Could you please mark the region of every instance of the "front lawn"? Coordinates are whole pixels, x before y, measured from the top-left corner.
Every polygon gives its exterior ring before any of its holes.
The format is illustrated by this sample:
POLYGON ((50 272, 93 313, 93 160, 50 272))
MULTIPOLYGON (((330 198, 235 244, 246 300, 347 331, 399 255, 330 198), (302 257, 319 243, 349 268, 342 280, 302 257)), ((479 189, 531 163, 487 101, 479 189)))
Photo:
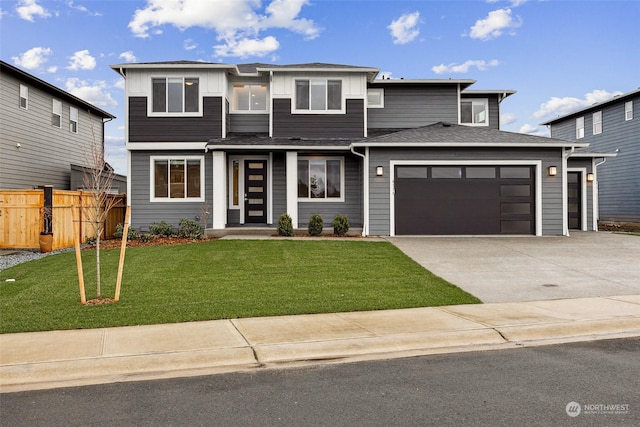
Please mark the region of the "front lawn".
MULTIPOLYGON (((75 257, 73 252, 58 254, 22 264, 0 272, 0 333, 153 324, 229 318, 370 310, 477 303, 478 299, 424 269, 388 242, 354 241, 258 240, 219 240, 173 246, 127 248, 120 302, 86 307, 80 304, 75 257)), ((102 250, 102 297, 114 297, 119 249, 102 250)), ((83 258, 87 300, 95 297, 95 250, 84 250, 83 258)))

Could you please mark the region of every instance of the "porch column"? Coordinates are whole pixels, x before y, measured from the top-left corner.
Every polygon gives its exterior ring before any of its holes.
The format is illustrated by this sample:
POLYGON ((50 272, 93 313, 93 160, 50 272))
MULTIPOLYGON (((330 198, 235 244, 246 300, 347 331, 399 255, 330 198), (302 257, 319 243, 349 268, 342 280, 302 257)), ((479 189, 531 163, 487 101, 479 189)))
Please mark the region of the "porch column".
POLYGON ((297 152, 286 152, 286 188, 287 212, 292 220, 292 224, 294 229, 298 228, 298 210, 297 169, 297 152))
POLYGON ((225 229, 227 221, 226 196, 226 157, 224 152, 220 151, 213 151, 212 154, 213 166, 212 164, 213 186, 212 203, 213 229, 225 229))

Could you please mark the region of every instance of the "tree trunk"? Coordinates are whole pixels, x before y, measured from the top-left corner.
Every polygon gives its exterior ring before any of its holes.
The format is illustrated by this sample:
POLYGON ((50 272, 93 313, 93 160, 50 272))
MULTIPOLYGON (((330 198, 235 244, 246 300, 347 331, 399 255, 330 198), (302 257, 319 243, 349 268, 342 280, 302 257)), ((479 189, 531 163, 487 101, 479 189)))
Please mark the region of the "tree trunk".
POLYGON ((97 297, 100 298, 101 296, 101 284, 100 275, 101 277, 100 270, 100 233, 98 233, 96 240, 96 272, 97 278, 96 276, 97 284, 97 297))

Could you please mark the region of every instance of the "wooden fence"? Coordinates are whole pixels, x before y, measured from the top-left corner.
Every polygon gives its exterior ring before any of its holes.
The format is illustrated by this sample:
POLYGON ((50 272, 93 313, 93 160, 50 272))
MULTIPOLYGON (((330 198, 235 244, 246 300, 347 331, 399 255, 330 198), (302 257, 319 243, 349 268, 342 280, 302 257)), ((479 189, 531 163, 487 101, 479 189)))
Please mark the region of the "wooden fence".
MULTIPOLYGON (((43 230, 44 212, 44 190, 0 190, 0 248, 25 249, 39 249, 39 233, 43 230)), ((87 222, 88 208, 95 204, 95 195, 89 192, 53 190, 52 210, 53 250, 74 247, 74 229, 72 209, 77 208, 80 220, 80 240, 83 244, 97 236, 93 226, 87 222)), ((115 199, 116 204, 108 213, 102 238, 113 238, 117 225, 124 222, 126 203, 126 195, 109 195, 115 199)))

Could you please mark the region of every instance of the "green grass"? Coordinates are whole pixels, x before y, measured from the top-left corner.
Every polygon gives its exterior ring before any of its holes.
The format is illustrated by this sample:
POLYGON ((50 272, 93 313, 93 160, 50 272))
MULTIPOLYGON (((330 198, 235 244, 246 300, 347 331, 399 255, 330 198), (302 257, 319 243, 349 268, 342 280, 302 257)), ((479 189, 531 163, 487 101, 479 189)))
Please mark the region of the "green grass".
MULTIPOLYGON (((389 309, 473 303, 480 303, 478 299, 424 269, 388 242, 276 240, 257 241, 239 240, 218 240, 174 246, 127 248, 120 302, 114 304, 90 306, 80 304, 75 256, 73 252, 58 254, 22 264, 0 272, 0 333, 53 330, 167 323, 228 318, 389 309), (10 277, 16 282, 6 282, 10 277)), ((114 296, 119 250, 102 250, 102 297, 114 296)), ((88 300, 95 297, 95 251, 82 251, 88 300)))

